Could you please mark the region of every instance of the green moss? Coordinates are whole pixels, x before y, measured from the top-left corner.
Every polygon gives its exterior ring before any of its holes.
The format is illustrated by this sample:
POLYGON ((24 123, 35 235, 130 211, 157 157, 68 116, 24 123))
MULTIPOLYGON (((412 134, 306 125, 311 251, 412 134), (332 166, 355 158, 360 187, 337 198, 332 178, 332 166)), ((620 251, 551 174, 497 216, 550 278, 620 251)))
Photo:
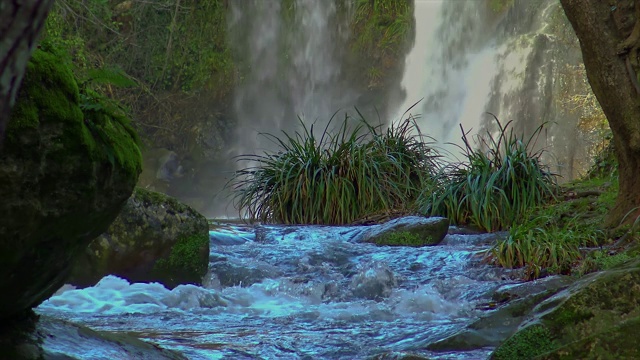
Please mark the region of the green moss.
POLYGON ((545 321, 553 328, 557 330, 560 330, 565 327, 569 327, 579 323, 590 319, 594 316, 593 312, 592 312, 585 308, 578 306, 566 306, 560 310, 555 312, 547 317, 545 321))
POLYGON ((207 263, 202 261, 202 249, 208 246, 209 238, 208 234, 195 234, 190 236, 184 237, 178 240, 176 244, 174 245, 168 258, 159 260, 156 264, 156 269, 160 271, 178 271, 186 273, 184 274, 203 275, 207 270, 207 263))
POLYGON ((529 360, 554 349, 554 345, 549 330, 542 325, 536 324, 521 330, 509 338, 495 350, 490 359, 499 360, 529 360))
POLYGON ((112 164, 116 163, 124 168, 129 172, 139 174, 141 170, 142 157, 139 146, 140 142, 136 133, 130 125, 128 118, 119 114, 111 114, 107 112, 102 112, 85 110, 86 117, 85 121, 88 131, 87 133, 91 135, 102 152, 112 164))
POLYGON ((79 98, 79 89, 68 64, 61 60, 61 55, 54 51, 36 50, 28 64, 26 74, 20 91, 19 98, 12 112, 10 121, 7 128, 7 134, 10 139, 16 138, 21 132, 30 129, 37 129, 40 125, 40 118, 46 118, 48 122, 59 121, 71 123, 81 123, 83 116, 78 104, 79 98))
POLYGON ((402 54, 409 49, 414 37, 415 25, 413 14, 413 1, 407 0, 357 0, 354 20, 351 26, 354 36, 354 40, 351 49, 363 63, 368 64, 364 68, 369 88, 378 88, 383 86, 385 78, 397 67, 397 61, 402 58, 402 54))
POLYGON ((378 245, 401 246, 422 246, 431 244, 434 242, 431 236, 425 238, 417 234, 407 231, 398 231, 386 234, 386 235, 376 239, 375 242, 378 245))
POLYGON ((148 190, 143 188, 137 187, 135 190, 136 198, 148 205, 153 204, 160 204, 167 203, 173 209, 179 212, 183 212, 187 211, 187 205, 184 204, 172 197, 159 192, 153 191, 148 190))
POLYGON ((611 328, 607 328, 593 335, 565 345, 542 357, 544 359, 636 359, 640 358, 640 342, 637 341, 637 329, 640 328, 640 318, 637 317, 632 319, 625 321, 611 328))
MULTIPOLYGON (((77 161, 87 153, 90 159, 101 164, 108 163, 120 165, 132 177, 137 177, 141 171, 142 160, 136 133, 128 124, 128 119, 119 115, 101 114, 100 122, 95 121, 95 114, 90 111, 83 112, 80 105, 81 96, 75 77, 64 55, 49 43, 45 43, 41 48, 35 51, 28 65, 27 72, 8 126, 8 139, 20 148, 28 144, 20 144, 20 135, 28 131, 36 131, 40 128, 46 128, 51 137, 45 139, 49 148, 49 158, 62 164, 77 161)), ((87 162, 87 175, 93 174, 93 170, 88 168, 94 165, 87 162)))

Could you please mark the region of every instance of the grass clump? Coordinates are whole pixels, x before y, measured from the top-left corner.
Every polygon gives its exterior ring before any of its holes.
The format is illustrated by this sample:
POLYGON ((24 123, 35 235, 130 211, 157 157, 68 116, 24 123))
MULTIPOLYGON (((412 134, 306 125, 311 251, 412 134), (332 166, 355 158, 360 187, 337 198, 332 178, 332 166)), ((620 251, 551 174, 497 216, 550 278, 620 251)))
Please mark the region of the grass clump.
POLYGON ((607 209, 613 204, 617 190, 617 184, 613 178, 585 180, 564 185, 557 201, 534 208, 525 215, 520 223, 510 228, 508 237, 496 243, 487 255, 490 262, 506 268, 525 268, 524 278, 531 280, 546 274, 570 274, 577 270, 578 275, 607 268, 603 263, 609 261, 598 250, 585 257, 586 248, 603 246, 612 235, 602 230, 601 226, 607 213, 607 209))
POLYGON ((551 274, 569 274, 574 263, 582 257, 579 248, 579 238, 581 234, 572 229, 555 227, 545 228, 538 227, 532 228, 526 224, 512 228, 506 239, 500 241, 492 247, 488 255, 494 263, 506 268, 526 268, 523 277, 527 280, 532 280, 540 277, 544 270, 551 274))
POLYGON ((488 132, 486 138, 480 138, 480 148, 473 148, 462 128, 464 147, 461 147, 466 161, 451 165, 440 176, 440 186, 434 190, 430 188, 426 189, 420 200, 420 208, 423 213, 448 217, 454 224, 472 225, 489 232, 498 230, 507 229, 521 219, 528 210, 553 198, 557 187, 556 177, 541 162, 542 151, 533 151, 535 140, 542 130, 542 125, 526 140, 515 135, 510 127, 511 121, 504 125, 494 116, 500 132, 495 136, 488 132))
POLYGON ((234 189, 236 205, 241 216, 265 222, 275 222, 289 224, 348 224, 372 214, 401 210, 409 211, 420 191, 431 183, 438 164, 439 155, 425 140, 419 132, 414 119, 410 117, 384 130, 379 126, 371 126, 358 111, 359 118, 354 119, 347 114, 335 132, 329 131, 335 114, 318 137, 314 131, 314 126, 308 127, 301 121, 302 131, 291 134, 284 132, 282 137, 266 134, 279 147, 279 151, 257 155, 242 155, 239 160, 255 164, 236 173, 230 184, 234 189))

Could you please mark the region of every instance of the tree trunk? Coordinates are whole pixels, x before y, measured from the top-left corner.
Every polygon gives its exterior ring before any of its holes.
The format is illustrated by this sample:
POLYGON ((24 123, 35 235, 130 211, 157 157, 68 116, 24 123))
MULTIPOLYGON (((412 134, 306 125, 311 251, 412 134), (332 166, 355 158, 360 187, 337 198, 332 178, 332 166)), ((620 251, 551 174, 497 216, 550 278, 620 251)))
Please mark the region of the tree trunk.
POLYGON ((0 147, 4 138, 6 125, 8 121, 11 108, 20 85, 35 43, 42 29, 53 0, 0 0, 0 147))
POLYGON ((636 1, 635 9, 633 0, 560 0, 565 12, 579 38, 588 80, 607 118, 612 131, 619 171, 619 193, 614 207, 609 213, 605 225, 609 227, 619 226, 624 218, 624 223, 633 222, 640 212, 640 89, 637 76, 640 27, 638 12, 640 8, 640 1, 636 1))

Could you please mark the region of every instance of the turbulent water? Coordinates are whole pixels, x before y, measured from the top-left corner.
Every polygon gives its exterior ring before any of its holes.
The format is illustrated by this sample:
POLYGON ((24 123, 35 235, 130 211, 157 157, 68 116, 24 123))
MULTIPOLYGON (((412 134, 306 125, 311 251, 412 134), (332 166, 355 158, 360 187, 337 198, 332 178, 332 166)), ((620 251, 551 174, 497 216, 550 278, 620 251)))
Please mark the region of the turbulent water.
POLYGON ((117 277, 107 276, 96 286, 80 290, 65 287, 38 308, 38 312, 86 325, 94 329, 112 332, 125 332, 183 353, 190 359, 364 359, 377 354, 393 351, 404 351, 448 359, 484 359, 492 349, 456 353, 432 354, 424 350, 427 345, 461 328, 481 313, 475 305, 489 301, 491 291, 504 282, 504 273, 481 263, 479 254, 496 235, 448 235, 440 246, 419 248, 382 247, 350 241, 362 227, 304 227, 260 226, 255 229, 235 226, 225 226, 212 232, 210 273, 204 287, 182 285, 170 291, 158 284, 129 283, 117 277))

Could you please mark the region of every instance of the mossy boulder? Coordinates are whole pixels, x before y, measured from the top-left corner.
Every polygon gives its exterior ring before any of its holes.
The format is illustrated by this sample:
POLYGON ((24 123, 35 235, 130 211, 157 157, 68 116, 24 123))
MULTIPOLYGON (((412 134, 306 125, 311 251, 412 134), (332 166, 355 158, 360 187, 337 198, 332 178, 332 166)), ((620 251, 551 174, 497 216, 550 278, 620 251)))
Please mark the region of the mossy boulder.
POLYGON ((567 289, 539 304, 534 310, 534 315, 527 324, 495 350, 491 359, 599 359, 603 358, 630 359, 640 358, 640 343, 636 341, 633 329, 637 329, 640 324, 640 259, 636 259, 613 269, 586 276, 567 289))
POLYGON ((410 246, 414 247, 438 245, 443 240, 447 233, 449 225, 449 219, 438 217, 406 216, 389 221, 383 224, 370 226, 356 237, 356 242, 364 242, 373 243, 377 245, 398 246, 410 246))
POLYGON ((427 350, 440 352, 447 351, 462 351, 494 347, 499 345, 516 332, 519 326, 539 303, 560 291, 565 289, 576 280, 568 276, 553 276, 535 281, 518 284, 511 284, 502 286, 493 292, 492 301, 486 304, 486 309, 496 309, 489 310, 478 319, 456 333, 444 339, 428 345, 427 350))
POLYGON ((124 119, 103 116, 101 124, 92 124, 92 131, 88 127, 90 120, 83 114, 78 86, 70 68, 55 50, 42 48, 35 51, 30 61, 14 108, 11 114, 3 147, 0 151, 0 261, 0 289, 4 294, 0 300, 0 318, 10 317, 39 304, 62 286, 75 257, 96 237, 106 230, 134 189, 141 167, 141 157, 135 135, 124 119))
POLYGON ((166 195, 141 188, 137 188, 122 210, 120 214, 104 234, 94 240, 78 259, 68 283, 79 286, 93 286, 103 277, 111 273, 132 282, 158 282, 170 288, 183 284, 201 284, 208 267, 209 255, 209 227, 206 218, 191 208, 166 195))

